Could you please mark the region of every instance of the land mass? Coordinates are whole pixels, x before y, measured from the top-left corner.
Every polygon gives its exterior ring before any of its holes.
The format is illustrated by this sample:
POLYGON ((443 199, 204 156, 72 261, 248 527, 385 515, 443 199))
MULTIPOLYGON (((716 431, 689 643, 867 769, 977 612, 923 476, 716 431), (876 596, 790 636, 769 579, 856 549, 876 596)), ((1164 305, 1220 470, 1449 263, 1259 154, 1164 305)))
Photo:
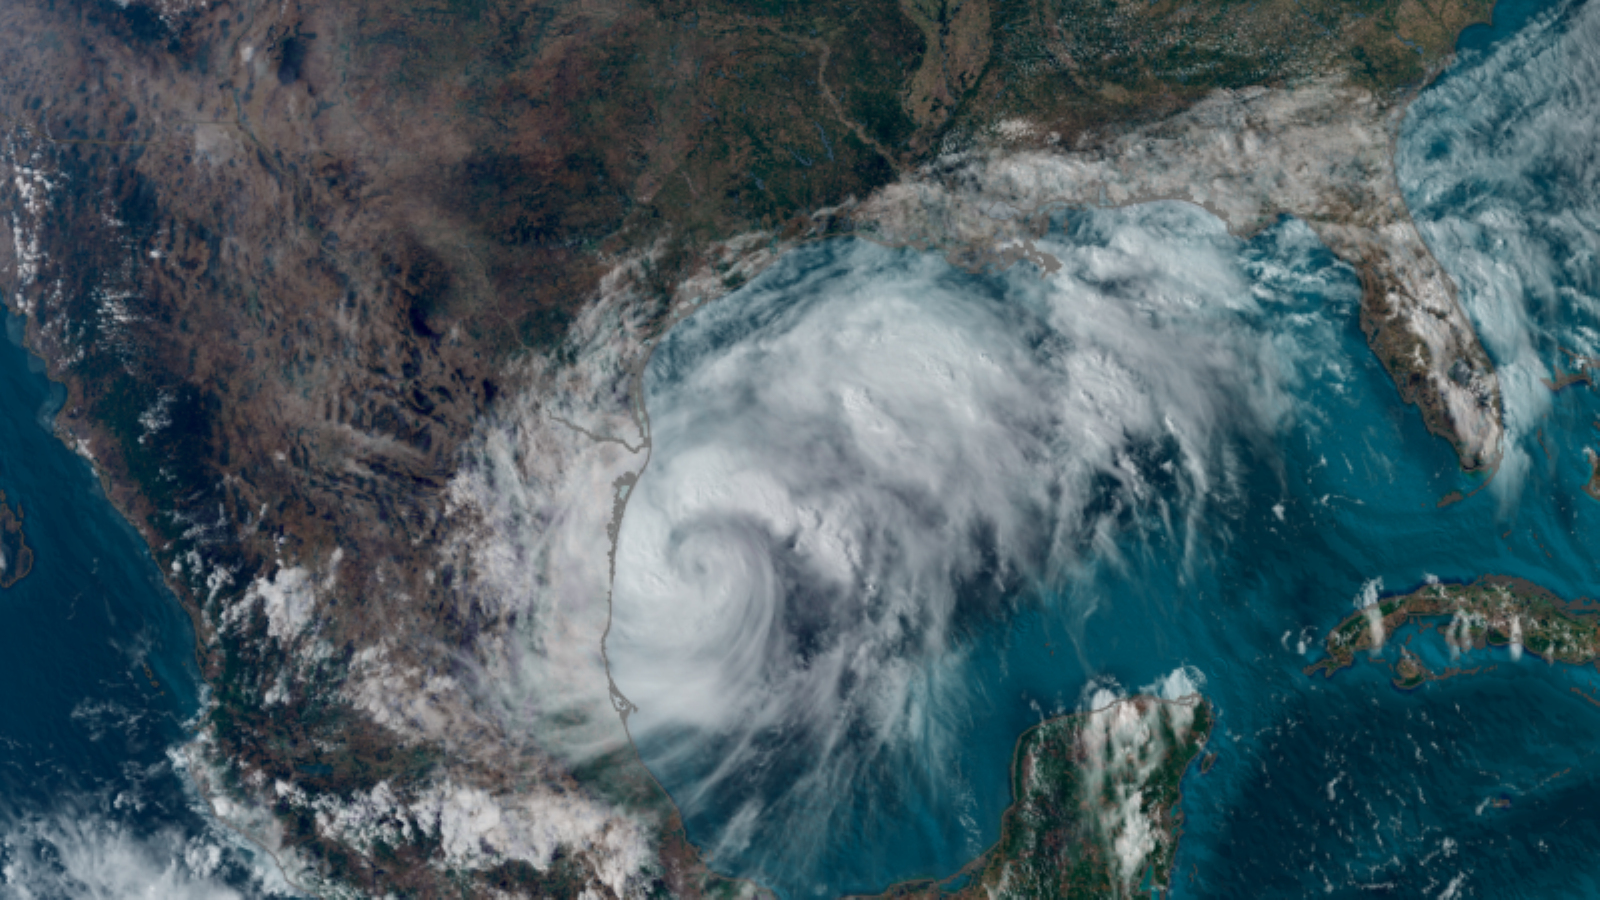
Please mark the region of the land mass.
POLYGON ((1585 457, 1590 467, 1590 475, 1581 488, 1590 497, 1596 500, 1600 500, 1600 453, 1596 453, 1593 449, 1585 447, 1584 451, 1585 457))
POLYGON ((8 589, 28 575, 33 565, 33 550, 26 544, 23 530, 23 514, 20 504, 14 510, 7 502, 5 492, 0 490, 0 589, 8 589))
POLYGON ((318 895, 719 895, 757 890, 709 871, 687 840, 670 799, 638 761, 604 657, 614 545, 630 488, 650 457, 640 375, 656 339, 690 308, 731 292, 796 243, 846 234, 940 250, 965 265, 1051 264, 1030 246, 1050 206, 1178 198, 1207 206, 1244 234, 1284 212, 1302 216, 1363 278, 1362 320, 1375 354, 1467 469, 1493 469, 1501 437, 1498 380, 1447 279, 1416 233, 1393 180, 1393 137, 1406 103, 1447 62, 1460 29, 1488 18, 1490 0, 1221 0, 1208 4, 1039 0, 745 2, 730 0, 359 0, 339 5, 287 0, 19 0, 0 6, 0 284, 7 305, 27 318, 27 343, 67 390, 57 434, 94 463, 109 498, 135 526, 195 625, 197 658, 215 700, 186 755, 217 817, 271 852, 297 887, 318 895))
POLYGON ((1595 367, 1596 360, 1573 352, 1564 348, 1560 348, 1572 361, 1573 371, 1563 372, 1558 364, 1554 368, 1554 377, 1541 380, 1553 392, 1559 392, 1571 386, 1578 384, 1593 385, 1593 380, 1589 371, 1595 367))
MULTIPOLYGON (((1325 639, 1326 657, 1306 668, 1306 674, 1321 673, 1328 677, 1355 664, 1358 652, 1379 651, 1397 630, 1411 621, 1445 619, 1437 629, 1451 648, 1462 652, 1487 646, 1510 646, 1516 654, 1524 649, 1550 661, 1582 666, 1600 657, 1600 616, 1589 610, 1580 611, 1546 589, 1521 579, 1488 575, 1467 585, 1434 583, 1404 595, 1385 598, 1346 617, 1325 639)), ((1397 687, 1412 689, 1427 681, 1480 671, 1451 669, 1439 674, 1431 672, 1415 656, 1404 649, 1394 667, 1397 687)))
POLYGON ((1183 821, 1181 780, 1204 751, 1214 722, 1210 703, 1198 694, 1171 700, 1140 694, 1097 710, 1049 719, 1024 733, 1017 742, 1011 766, 1012 803, 1003 816, 1000 841, 951 879, 898 884, 880 897, 1025 898, 1108 898, 1166 896, 1170 889, 1173 864, 1183 821))

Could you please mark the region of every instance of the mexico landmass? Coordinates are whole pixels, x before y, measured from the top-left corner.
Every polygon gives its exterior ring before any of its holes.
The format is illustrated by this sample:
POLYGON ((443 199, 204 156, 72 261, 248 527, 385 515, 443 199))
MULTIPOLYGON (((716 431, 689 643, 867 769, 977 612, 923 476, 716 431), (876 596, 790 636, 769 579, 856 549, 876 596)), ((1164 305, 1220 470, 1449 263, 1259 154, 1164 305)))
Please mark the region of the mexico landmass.
MULTIPOLYGON (((845 236, 937 250, 966 266, 1052 265, 1032 244, 1053 208, 1177 199, 1206 207, 1243 235, 1286 213, 1301 217, 1362 279, 1361 326, 1400 392, 1471 473, 1494 470, 1503 437, 1497 376, 1446 276, 1419 237, 1395 184, 1393 142, 1407 104, 1448 62, 1461 29, 1489 18, 1488 0, 1101 4, 1047 0, 804 4, 358 0, 354 3, 19 0, 0 9, 0 289, 67 398, 54 424, 60 438, 93 463, 111 501, 136 526, 195 628, 197 661, 215 699, 185 757, 215 816, 271 854, 297 889, 320 896, 454 896, 492 891, 602 896, 741 896, 761 889, 712 872, 632 746, 604 653, 616 534, 651 445, 640 375, 656 340, 689 310, 733 291, 798 243, 845 236)), ((1133 870, 1093 853, 1075 862, 1094 884, 1126 884, 1133 870)), ((1042 750, 1076 741, 1082 721, 1030 737, 1042 750)), ((1037 857, 999 855, 989 862, 1023 878, 1037 857)), ((1007 840, 1040 834, 1018 813, 1007 840)))

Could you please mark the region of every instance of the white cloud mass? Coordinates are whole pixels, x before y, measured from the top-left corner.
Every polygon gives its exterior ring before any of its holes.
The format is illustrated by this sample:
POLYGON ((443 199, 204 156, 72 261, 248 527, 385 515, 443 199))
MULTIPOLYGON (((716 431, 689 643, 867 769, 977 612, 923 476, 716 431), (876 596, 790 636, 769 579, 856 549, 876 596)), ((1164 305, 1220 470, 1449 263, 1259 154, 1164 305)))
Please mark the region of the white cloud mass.
POLYGON ((161 898, 165 900, 230 900, 247 896, 236 885, 227 883, 223 876, 228 866, 223 847, 202 837, 187 837, 175 829, 139 835, 131 829, 94 813, 64 812, 52 816, 8 823, 0 829, 0 895, 25 900, 70 897, 85 900, 132 900, 136 898, 161 898))
MULTIPOLYGON (((1591 358, 1600 356, 1600 268, 1594 264, 1600 249, 1600 93, 1600 8, 1570 3, 1547 14, 1495 47, 1486 58, 1469 60, 1420 96, 1409 112, 1396 160, 1400 183, 1420 229, 1435 254, 1460 284, 1462 300, 1498 367, 1503 392, 1507 433, 1517 439, 1532 436, 1551 407, 1550 392, 1542 380, 1580 365, 1557 348, 1591 358)), ((1505 462, 1495 484, 1507 509, 1514 503, 1532 460, 1526 447, 1507 441, 1505 462)))
MULTIPOLYGON (((969 699, 957 666, 968 637, 1025 599, 1048 595, 1087 560, 1117 560, 1116 538, 1134 534, 1170 542, 1189 566, 1203 556, 1200 517, 1239 505, 1240 443, 1271 441, 1291 413, 1290 393, 1309 369, 1302 342, 1267 314, 1283 279, 1308 277, 1246 256, 1219 220, 1191 205, 1163 203, 1072 217, 1065 232, 1038 243, 1063 264, 1044 278, 1027 266, 996 276, 969 276, 931 255, 844 241, 794 252, 753 284, 675 327, 646 372, 653 456, 630 501, 620 532, 609 655, 618 687, 639 708, 629 722, 642 751, 723 866, 768 872, 820 855, 862 815, 893 815, 902 792, 951 783, 946 767, 969 699)), ((1293 222, 1279 226, 1280 255, 1317 251, 1308 228, 1293 222)), ((1335 331, 1310 310, 1313 339, 1332 344, 1335 331)))

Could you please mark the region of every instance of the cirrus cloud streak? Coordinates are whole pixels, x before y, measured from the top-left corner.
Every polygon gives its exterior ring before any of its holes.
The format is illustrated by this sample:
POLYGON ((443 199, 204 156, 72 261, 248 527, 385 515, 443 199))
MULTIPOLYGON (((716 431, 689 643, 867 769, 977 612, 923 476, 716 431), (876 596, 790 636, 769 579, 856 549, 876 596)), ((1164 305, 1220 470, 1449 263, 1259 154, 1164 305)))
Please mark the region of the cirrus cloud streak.
MULTIPOLYGON (((1180 567, 1205 557, 1202 516, 1240 504, 1240 447, 1271 441, 1295 409, 1289 394, 1308 370, 1307 353, 1267 312, 1297 268, 1250 260, 1220 221, 1190 205, 1166 203, 1078 216, 1040 245, 1064 264, 1047 278, 1018 268, 1002 275, 967 275, 934 256, 844 241, 793 252, 750 286, 679 325, 656 352, 645 379, 654 454, 629 503, 620 533, 609 656, 617 685, 638 708, 629 723, 642 751, 718 863, 792 891, 844 841, 896 835, 896 824, 961 779, 952 762, 977 695, 962 676, 961 661, 975 638, 1022 602, 1049 598, 1088 562, 1118 563, 1130 540, 1166 546, 1180 567)), ((1285 252, 1313 253, 1318 247, 1303 224, 1280 225, 1285 252)))

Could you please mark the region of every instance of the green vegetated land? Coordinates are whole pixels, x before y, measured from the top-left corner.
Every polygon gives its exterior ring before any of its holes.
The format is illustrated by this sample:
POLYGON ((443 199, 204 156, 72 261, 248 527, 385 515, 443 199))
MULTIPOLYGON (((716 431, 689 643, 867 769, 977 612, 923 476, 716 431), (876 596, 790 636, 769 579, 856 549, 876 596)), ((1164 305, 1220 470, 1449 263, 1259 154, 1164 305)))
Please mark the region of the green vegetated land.
POLYGON ((1174 701, 1139 695, 1102 710, 1049 719, 1019 737, 1012 764, 1013 805, 1005 812, 999 842, 952 879, 906 883, 891 889, 882 897, 1039 898, 1105 898, 1166 893, 1183 822, 1180 781, 1205 748, 1214 722, 1210 702, 1196 695, 1174 701), (1143 847, 1136 859, 1123 860, 1116 851, 1119 837, 1125 846, 1143 847), (1147 842, 1133 836, 1147 827, 1147 842))
MULTIPOLYGON (((1379 91, 1414 85, 1446 58, 1461 27, 1487 19, 1489 0, 1224 0, 1188 5, 1169 0, 815 0, 596 0, 360 0, 345 4, 211 4, 160 16, 146 4, 70 4, 22 0, 0 7, 0 107, 20 161, 56 185, 35 217, 12 184, 0 191, 38 249, 36 277, 3 286, 14 306, 30 309, 30 344, 70 388, 58 425, 94 455, 112 501, 139 527, 165 573, 194 615, 217 705, 209 720, 221 755, 322 796, 347 798, 385 782, 402 795, 463 762, 440 746, 408 744, 341 698, 355 652, 395 633, 416 638, 395 652, 422 670, 471 652, 493 621, 459 586, 468 573, 438 562, 446 487, 461 445, 499 397, 511 355, 561 356, 567 331, 616 262, 650 247, 639 287, 658 308, 721 240, 758 228, 789 236, 849 229, 817 211, 869 193, 934 158, 947 139, 1020 116, 1062 141, 1169 113, 1211 91, 1342 73, 1379 91), (336 652, 297 672, 282 704, 265 705, 267 688, 295 659, 252 613, 234 630, 211 634, 205 620, 288 557, 312 564, 342 548, 338 604, 323 606, 317 636, 336 652)), ((275 810, 291 844, 325 873, 365 890, 452 897, 458 888, 427 841, 370 855, 317 828, 314 815, 283 802, 275 810)), ((0 523, 9 585, 32 565, 18 514, 0 523)), ((1008 825, 1008 848, 1070 838, 1070 827, 1008 825)), ((474 890, 533 883, 516 867, 472 883, 474 890)), ((1017 879, 1047 855, 1012 857, 999 848, 984 865, 1010 864, 1017 879)), ((1093 843, 1073 870, 1111 878, 1093 843)), ((1046 797, 1033 797, 1016 814, 1046 816, 1046 797)), ((663 877, 671 890, 692 895, 706 886, 663 877)), ((674 824, 671 855, 694 856, 674 824)), ((637 765, 623 782, 653 785, 637 765)))
MULTIPOLYGON (((417 315, 441 333, 454 320, 503 346, 554 346, 590 286, 618 252, 656 245, 651 275, 663 293, 698 265, 708 244, 753 228, 795 234, 849 225, 813 221, 815 212, 867 194, 925 161, 953 134, 980 133, 1004 118, 1020 117, 1069 142, 1086 132, 1158 118, 1221 88, 1274 85, 1338 72, 1380 92, 1416 84, 1447 58, 1462 27, 1488 19, 1490 0, 1223 0, 1196 4, 1165 0, 912 0, 898 2, 679 0, 527 8, 507 0, 487 0, 461 7, 427 1, 365 5, 329 65, 354 98, 458 122, 471 151, 415 185, 451 218, 474 223, 473 273, 426 233, 396 253, 426 258, 429 278, 417 315), (462 288, 485 275, 499 289, 484 297, 462 288)), ((330 39, 321 24, 322 37, 306 43, 308 74, 330 39)))
POLYGON ((1439 3, 1323 0, 1265 0, 1261 2, 1214 2, 1071 0, 1008 3, 996 0, 996 61, 1027 77, 1005 79, 1008 90, 988 85, 1000 107, 1037 119, 1040 108, 1087 125, 1163 112, 1213 89, 1277 83, 1337 71, 1347 72, 1358 83, 1382 92, 1421 80, 1449 54, 1462 28, 1488 19, 1491 3, 1481 0, 1439 3))
MULTIPOLYGON (((1466 585, 1433 584, 1404 595, 1384 599, 1345 618, 1325 639, 1326 658, 1306 668, 1307 674, 1322 673, 1328 677, 1355 664, 1358 652, 1381 650, 1395 631, 1410 622, 1443 619, 1436 627, 1450 646, 1462 650, 1515 644, 1547 660, 1576 665, 1588 664, 1600 656, 1600 616, 1574 608, 1547 590, 1522 579, 1488 576, 1466 585)), ((1451 669, 1443 673, 1432 673, 1404 647, 1394 665, 1396 686, 1410 690, 1428 681, 1478 671, 1451 669)))

